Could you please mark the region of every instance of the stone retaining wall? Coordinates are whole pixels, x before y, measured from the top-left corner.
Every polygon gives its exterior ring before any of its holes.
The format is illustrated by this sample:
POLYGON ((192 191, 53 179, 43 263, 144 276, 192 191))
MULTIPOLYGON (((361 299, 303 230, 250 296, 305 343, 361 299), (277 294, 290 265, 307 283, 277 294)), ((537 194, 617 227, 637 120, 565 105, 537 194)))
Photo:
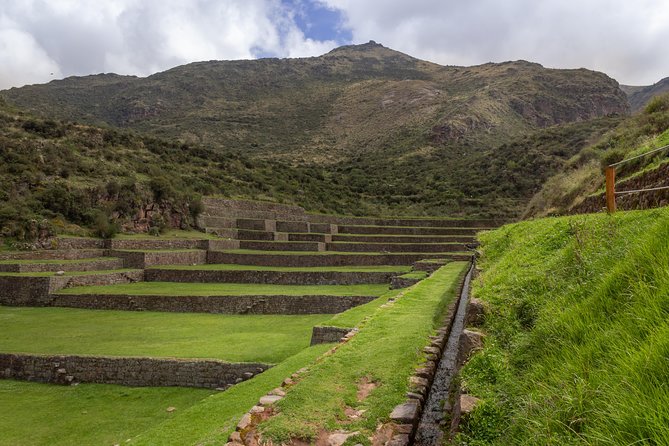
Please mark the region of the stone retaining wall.
POLYGON ((353 307, 367 303, 377 298, 377 296, 352 296, 306 295, 295 296, 279 295, 240 296, 173 296, 143 295, 55 294, 49 305, 61 307, 112 310, 140 311, 183 312, 214 313, 225 314, 336 314, 347 310, 353 307))
POLYGON ((149 252, 133 251, 111 250, 111 256, 122 258, 126 267, 142 269, 150 266, 172 264, 184 265, 201 264, 206 263, 207 257, 207 251, 203 250, 191 251, 181 251, 149 252))
POLYGON ((293 285, 343 285, 388 283, 398 273, 388 272, 353 272, 331 271, 261 271, 245 270, 241 271, 229 270, 193 270, 163 269, 158 268, 145 270, 145 281, 168 282, 211 283, 247 283, 293 285))
POLYGON ((357 242, 368 243, 420 243, 424 244, 439 243, 473 243, 476 239, 474 235, 436 236, 414 236, 372 235, 353 235, 340 234, 332 236, 332 242, 346 242, 353 243, 357 242))
POLYGON ((240 249, 258 250, 289 251, 325 251, 325 244, 317 242, 281 242, 249 241, 241 240, 239 245, 240 249))
MULTIPOLYGON (((297 254, 286 255, 282 254, 258 254, 230 253, 210 251, 208 255, 208 263, 215 264, 222 263, 246 265, 269 266, 304 267, 349 266, 411 265, 415 262, 423 259, 436 258, 444 258, 444 255, 427 253, 411 254, 307 254, 303 255, 297 254)), ((462 260, 466 261, 471 259, 471 255, 450 254, 446 257, 452 260, 462 260)))
POLYGON ((202 239, 182 239, 178 240, 160 239, 124 239, 119 240, 108 240, 108 246, 110 249, 121 250, 146 250, 169 249, 207 249, 208 245, 208 240, 202 239))
POLYGON ((464 244, 456 243, 422 244, 417 244, 409 243, 405 244, 389 243, 355 243, 339 242, 335 243, 327 243, 327 251, 350 252, 413 252, 459 252, 466 251, 464 244))
POLYGON ((380 235, 384 234, 391 235, 473 235, 480 230, 476 228, 445 228, 423 227, 402 227, 398 228, 394 227, 360 226, 348 226, 339 226, 339 234, 359 234, 380 235))
POLYGON ((35 272, 79 271, 90 271, 120 269, 123 268, 123 260, 114 258, 109 259, 104 259, 78 262, 74 263, 30 263, 0 264, 0 272, 26 273, 35 272))
POLYGON ((0 277, 0 305, 13 306, 44 306, 50 304, 51 281, 51 277, 2 276, 0 277))
POLYGON ((207 388, 211 389, 224 388, 252 377, 268 369, 271 365, 260 363, 229 363, 215 360, 146 358, 142 357, 97 357, 66 355, 56 355, 50 356, 0 353, 0 377, 4 378, 49 383, 69 384, 77 382, 111 384, 131 386, 174 386, 207 388))
POLYGON ((327 326, 314 326, 312 330, 312 335, 310 344, 311 346, 319 344, 328 343, 336 343, 340 342, 342 338, 350 332, 353 328, 346 328, 327 326))
POLYGON ((57 249, 53 250, 18 251, 15 252, 0 253, 0 260, 78 260, 82 259, 103 257, 106 256, 108 251, 103 249, 76 249, 72 250, 66 249, 57 249))
POLYGON ((55 243, 56 249, 104 249, 108 248, 106 241, 107 240, 90 238, 66 237, 58 237, 54 239, 55 243))
POLYGON ((15 306, 51 306, 53 299, 52 293, 64 288, 70 287, 91 285, 108 285, 143 281, 144 271, 138 269, 137 271, 117 272, 75 276, 48 276, 44 277, 32 276, 0 276, 0 305, 15 306))
POLYGON ((332 235, 328 234, 308 233, 291 233, 286 235, 289 241, 306 241, 315 242, 328 243, 332 242, 332 235))

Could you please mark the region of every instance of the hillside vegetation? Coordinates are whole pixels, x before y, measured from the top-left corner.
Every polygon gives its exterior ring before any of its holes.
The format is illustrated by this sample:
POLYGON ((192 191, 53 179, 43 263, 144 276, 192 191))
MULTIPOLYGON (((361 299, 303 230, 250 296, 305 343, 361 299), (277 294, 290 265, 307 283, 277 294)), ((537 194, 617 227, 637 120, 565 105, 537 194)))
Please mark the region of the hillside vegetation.
POLYGON ((652 85, 646 86, 629 86, 621 85, 621 89, 625 92, 628 97, 632 110, 635 112, 642 110, 654 97, 669 92, 669 76, 652 85))
MULTIPOLYGON (((626 97, 615 81, 603 74, 587 70, 558 70, 523 61, 467 67, 442 66, 422 61, 371 42, 336 49, 320 57, 297 59, 266 59, 247 61, 208 61, 182 66, 144 78, 108 74, 73 78, 1 92, 8 102, 45 119, 55 119, 134 130, 138 134, 172 142, 173 149, 206 147, 206 157, 227 156, 232 151, 247 164, 261 166, 255 169, 278 173, 282 186, 273 184, 272 175, 252 178, 261 182, 252 195, 307 204, 310 210, 363 213, 349 198, 354 193, 366 214, 473 215, 515 218, 548 177, 569 158, 616 125, 629 109, 626 97), (322 197, 307 197, 315 188, 285 187, 286 165, 296 167, 300 174, 325 178, 310 185, 322 187, 322 197)), ((235 194, 235 183, 228 182, 221 195, 235 194)), ((217 189, 222 182, 199 179, 217 189)), ((249 194, 243 187, 239 195, 249 194)))
POLYGON ((483 351, 475 355, 462 371, 462 382, 467 391, 482 399, 465 423, 459 444, 476 445, 534 445, 538 444, 591 445, 669 444, 669 366, 669 208, 653 210, 542 219, 505 226, 481 236, 483 272, 475 284, 474 295, 483 300, 489 309, 483 329, 487 334, 483 351))
MULTIPOLYGON (((541 189, 530 201, 524 213, 524 217, 566 213, 583 201, 589 195, 601 191, 604 186, 604 169, 607 165, 642 154, 669 144, 669 94, 654 97, 640 113, 621 121, 618 126, 606 134, 595 143, 587 146, 565 162, 560 169, 554 169, 555 174, 549 177, 541 189)), ((640 158, 617 168, 616 177, 618 181, 656 167, 667 160, 669 151, 664 151, 651 156, 640 158)))

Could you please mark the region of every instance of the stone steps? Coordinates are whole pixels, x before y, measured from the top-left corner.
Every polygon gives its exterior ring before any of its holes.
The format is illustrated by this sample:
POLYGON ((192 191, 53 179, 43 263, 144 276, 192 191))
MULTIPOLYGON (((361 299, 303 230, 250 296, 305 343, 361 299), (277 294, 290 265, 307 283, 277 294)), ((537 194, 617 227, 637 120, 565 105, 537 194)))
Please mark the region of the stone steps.
POLYGON ((453 260, 471 260, 471 255, 467 254, 421 253, 369 254, 362 253, 348 254, 330 254, 326 253, 312 254, 286 254, 274 253, 210 251, 207 259, 208 263, 267 266, 306 267, 353 266, 411 265, 415 262, 425 259, 434 258, 447 258, 453 260))
POLYGON ((175 264, 176 265, 183 265, 204 264, 207 260, 207 250, 198 249, 196 250, 155 251, 111 250, 111 255, 123 259, 125 267, 143 269, 151 266, 175 264))
POLYGON ((281 314, 286 315, 309 314, 335 314, 372 301, 379 296, 343 296, 321 295, 251 295, 197 296, 141 295, 93 294, 54 294, 51 306, 107 310, 178 312, 216 313, 223 314, 281 314))
POLYGON ((253 241, 239 240, 239 249, 257 250, 266 251, 310 251, 317 252, 325 250, 325 244, 317 242, 301 242, 297 241, 293 242, 283 241, 253 241))
POLYGON ((343 225, 338 227, 338 234, 356 234, 379 235, 444 235, 474 235, 479 231, 485 228, 449 227, 407 227, 378 226, 343 225))
POLYGON ((431 244, 415 243, 362 243, 340 242, 326 243, 326 251, 349 252, 362 252, 393 253, 410 252, 414 253, 431 252, 437 252, 441 253, 450 252, 465 252, 467 249, 463 243, 435 243, 431 244))
POLYGON ((363 235, 343 234, 331 235, 331 242, 387 243, 423 243, 427 244, 436 243, 474 243, 476 239, 473 235, 422 235, 363 235))
POLYGON ((227 270, 162 269, 161 269, 157 267, 145 270, 145 282, 176 282, 199 283, 244 283, 290 285, 346 285, 390 283, 394 276, 404 274, 396 272, 356 272, 334 271, 281 271, 227 270))
POLYGON ((49 263, 22 263, 20 260, 12 263, 0 263, 0 272, 28 273, 33 272, 52 272, 63 271, 67 272, 80 271, 91 271, 123 269, 124 263, 122 259, 110 257, 108 258, 88 259, 84 259, 72 261, 63 261, 55 263, 52 263, 57 261, 49 261, 49 263))

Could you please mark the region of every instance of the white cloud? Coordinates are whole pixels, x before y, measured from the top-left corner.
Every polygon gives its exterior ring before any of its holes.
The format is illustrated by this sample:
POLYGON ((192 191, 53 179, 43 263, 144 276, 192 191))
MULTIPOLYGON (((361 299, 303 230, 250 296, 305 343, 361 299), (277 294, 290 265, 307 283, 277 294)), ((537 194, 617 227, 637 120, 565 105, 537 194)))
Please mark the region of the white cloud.
POLYGON ((669 3, 664 0, 507 0, 181 0, 0 0, 0 89, 38 82, 45 82, 57 77, 105 72, 147 75, 189 62, 214 59, 246 59, 262 56, 297 57, 319 55, 337 46, 334 41, 321 41, 307 38, 297 25, 298 19, 311 27, 308 4, 312 2, 342 12, 356 43, 374 40, 414 56, 443 64, 468 65, 497 61, 524 59, 538 62, 550 67, 585 67, 600 70, 627 84, 649 84, 669 75, 669 58, 664 57, 669 36, 669 3))
POLYGON ((306 38, 294 21, 291 9, 277 0, 14 0, 0 2, 0 23, 13 23, 12 28, 0 27, 4 39, 15 44, 0 46, 0 60, 5 68, 0 75, 0 89, 36 82, 46 82, 56 76, 83 75, 102 72, 115 72, 121 74, 147 75, 189 62, 217 59, 251 59, 259 54, 286 57, 318 55, 336 46, 335 41, 319 42, 306 38))
POLYGON ((603 71, 624 83, 649 84, 669 75, 669 60, 666 56, 666 44, 669 40, 669 3, 664 0, 510 0, 416 0, 409 2, 402 0, 320 0, 323 4, 343 10, 356 42, 362 42, 372 39, 398 50, 442 64, 467 65, 496 61, 524 59, 538 62, 551 67, 584 67, 603 71))

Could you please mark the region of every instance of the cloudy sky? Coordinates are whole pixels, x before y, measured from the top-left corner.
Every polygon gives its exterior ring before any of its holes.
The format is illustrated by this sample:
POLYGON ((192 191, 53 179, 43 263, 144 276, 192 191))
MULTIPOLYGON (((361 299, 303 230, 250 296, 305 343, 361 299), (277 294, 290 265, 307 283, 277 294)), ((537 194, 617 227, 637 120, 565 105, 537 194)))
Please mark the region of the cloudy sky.
POLYGON ((243 59, 263 57, 295 57, 319 55, 339 45, 373 40, 416 57, 447 65, 466 65, 522 59, 538 62, 549 67, 585 67, 603 71, 625 84, 647 85, 669 75, 669 60, 666 47, 669 40, 669 0, 239 0, 0 0, 0 89, 47 81, 68 76, 110 72, 143 76, 188 62, 215 59, 243 59))

